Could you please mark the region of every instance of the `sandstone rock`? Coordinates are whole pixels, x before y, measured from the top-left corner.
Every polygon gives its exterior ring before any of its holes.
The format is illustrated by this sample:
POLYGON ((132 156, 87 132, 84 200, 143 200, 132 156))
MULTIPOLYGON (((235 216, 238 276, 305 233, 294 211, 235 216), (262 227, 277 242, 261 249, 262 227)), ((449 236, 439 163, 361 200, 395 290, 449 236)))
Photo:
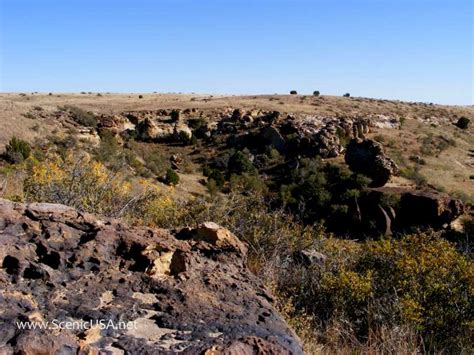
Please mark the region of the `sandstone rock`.
POLYGON ((311 249, 307 250, 303 250, 293 253, 293 259, 296 263, 301 264, 307 266, 309 266, 317 264, 321 265, 322 264, 327 260, 327 256, 315 250, 311 249))
POLYGON ((303 354, 300 342, 272 306, 270 296, 261 283, 245 266, 244 259, 246 248, 231 232, 213 223, 205 223, 194 229, 189 228, 177 231, 127 226, 115 219, 99 220, 93 216, 83 214, 65 206, 49 204, 22 204, 0 199, 0 353, 48 354, 107 353, 111 354, 204 353, 247 353, 261 352, 303 354), (47 321, 114 321, 115 328, 102 329, 95 325, 90 329, 22 330, 15 325, 17 320, 42 320, 47 321), (131 328, 117 327, 118 323, 130 324, 131 328))
POLYGON ((366 134, 370 131, 368 120, 360 118, 336 117, 314 117, 310 116, 302 119, 287 119, 285 123, 281 125, 280 131, 285 135, 291 134, 297 137, 297 145, 294 149, 300 152, 305 152, 306 155, 312 156, 317 155, 326 158, 331 158, 339 156, 345 149, 344 145, 346 140, 354 138, 364 138, 366 134))
POLYGON ((201 224, 197 227, 194 239, 204 241, 223 249, 230 249, 236 251, 242 255, 245 256, 247 252, 247 247, 236 236, 226 229, 213 222, 206 222, 201 224))
POLYGON ((126 130, 132 130, 136 127, 129 119, 121 115, 101 115, 98 120, 98 126, 99 130, 107 130, 112 132, 118 134, 126 130))
POLYGON ((398 168, 394 161, 385 155, 382 144, 372 140, 362 140, 352 139, 348 145, 345 156, 345 160, 352 171, 369 176, 372 180, 371 186, 378 187, 385 185, 393 175, 398 174, 398 168))
POLYGON ((136 125, 136 129, 137 137, 142 140, 147 141, 153 141, 165 139, 173 135, 174 130, 173 126, 168 124, 159 126, 149 118, 147 118, 136 125))
POLYGON ((92 146, 96 147, 100 145, 100 137, 97 132, 93 129, 88 129, 80 128, 75 136, 77 140, 84 141, 85 141, 92 146))
POLYGON ((190 140, 192 136, 192 131, 186 124, 182 123, 176 123, 173 129, 173 135, 176 140, 185 139, 190 140))

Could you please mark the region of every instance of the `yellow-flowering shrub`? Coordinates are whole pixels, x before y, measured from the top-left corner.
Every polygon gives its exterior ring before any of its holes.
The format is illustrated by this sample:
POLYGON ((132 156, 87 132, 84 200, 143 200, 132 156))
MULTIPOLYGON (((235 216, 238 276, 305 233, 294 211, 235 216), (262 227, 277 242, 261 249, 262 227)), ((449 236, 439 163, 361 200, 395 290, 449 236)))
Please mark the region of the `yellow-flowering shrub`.
POLYGON ((130 183, 123 175, 109 171, 102 163, 92 160, 86 156, 76 158, 69 156, 62 158, 58 156, 53 156, 41 162, 31 161, 27 169, 23 187, 25 199, 31 201, 48 202, 65 204, 86 212, 94 213, 110 217, 124 216, 138 204, 142 203, 149 195, 148 187, 130 183))
POLYGON ((376 241, 358 242, 328 239, 320 243, 320 250, 329 258, 322 264, 312 265, 310 269, 295 266, 281 273, 279 282, 276 288, 280 294, 292 297, 295 309, 315 317, 321 323, 317 324, 322 335, 336 321, 362 341, 366 341, 371 335, 388 327, 394 329, 404 327, 420 334, 427 350, 443 350, 456 352, 470 349, 474 303, 474 270, 472 261, 458 251, 454 245, 434 233, 419 233, 401 238, 376 241))

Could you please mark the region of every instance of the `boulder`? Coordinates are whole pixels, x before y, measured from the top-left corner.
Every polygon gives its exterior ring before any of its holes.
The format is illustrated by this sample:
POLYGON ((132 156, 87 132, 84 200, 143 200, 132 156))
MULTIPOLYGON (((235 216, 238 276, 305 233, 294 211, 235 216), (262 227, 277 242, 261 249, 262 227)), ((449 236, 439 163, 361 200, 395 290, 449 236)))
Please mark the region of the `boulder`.
POLYGON ((233 250, 237 252, 243 256, 245 256, 247 252, 247 248, 236 236, 226 229, 213 222, 206 222, 199 225, 195 231, 194 238, 192 239, 204 241, 218 247, 222 249, 228 249, 233 250))
POLYGON ((282 135, 280 133, 276 127, 270 126, 271 127, 266 127, 262 129, 261 133, 261 137, 262 137, 266 145, 269 145, 276 149, 279 152, 284 154, 286 151, 286 142, 282 135))
POLYGON ((176 140, 183 140, 181 139, 190 140, 192 137, 192 131, 186 124, 182 123, 176 123, 173 129, 173 135, 176 140))
POLYGON ((107 130, 112 132, 118 134, 126 130, 130 130, 135 128, 135 124, 134 124, 127 118, 123 116, 119 115, 101 115, 98 120, 98 126, 99 130, 107 130))
POLYGON ((345 142, 350 139, 357 138, 365 138, 365 136, 370 130, 368 120, 360 118, 336 117, 314 117, 310 116, 302 119, 295 119, 287 118, 286 122, 281 125, 280 131, 285 135, 291 134, 296 136, 297 145, 296 150, 310 156, 320 156, 323 158, 331 158, 339 156, 345 149, 345 142))
POLYGON ((359 214, 359 221, 361 225, 365 227, 362 231, 368 231, 371 229, 379 234, 390 235, 394 231, 401 232, 415 228, 428 228, 436 230, 446 229, 460 216, 464 213, 465 208, 461 200, 453 198, 448 195, 429 188, 423 189, 417 189, 397 187, 382 187, 367 189, 366 193, 360 197, 358 203, 360 207, 359 214), (387 204, 391 199, 392 203, 387 204))
POLYGON ((363 174, 371 178, 372 180, 371 187, 380 187, 385 185, 390 179, 394 175, 398 174, 398 168, 394 161, 385 154, 381 143, 368 139, 362 140, 352 139, 346 148, 345 160, 352 171, 363 174))
POLYGON ((0 353, 45 354, 76 354, 80 353, 101 354, 155 354, 184 352, 190 354, 251 354, 256 353, 303 354, 302 346, 298 338, 273 307, 271 294, 245 266, 246 246, 228 230, 211 222, 204 223, 195 228, 169 230, 127 226, 121 221, 110 219, 101 220, 92 215, 84 214, 66 206, 51 204, 23 204, 0 200, 0 353), (18 329, 18 321, 44 321, 51 325, 63 323, 62 329, 18 329), (65 321, 75 325, 66 329, 65 321))
POLYGON ((173 135, 174 129, 172 125, 167 124, 159 125, 149 118, 147 118, 140 122, 136 126, 136 134, 137 138, 146 141, 153 141, 162 140, 167 138, 173 135))
POLYGON ((293 260, 295 263, 300 264, 306 266, 316 265, 320 265, 324 264, 327 259, 327 256, 317 251, 312 249, 307 249, 309 250, 303 250, 297 251, 293 253, 293 260))
POLYGON ((436 229, 448 224, 464 213, 464 206, 461 200, 453 198, 448 195, 432 190, 405 191, 401 196, 400 203, 399 223, 402 227, 415 226, 429 226, 436 229))

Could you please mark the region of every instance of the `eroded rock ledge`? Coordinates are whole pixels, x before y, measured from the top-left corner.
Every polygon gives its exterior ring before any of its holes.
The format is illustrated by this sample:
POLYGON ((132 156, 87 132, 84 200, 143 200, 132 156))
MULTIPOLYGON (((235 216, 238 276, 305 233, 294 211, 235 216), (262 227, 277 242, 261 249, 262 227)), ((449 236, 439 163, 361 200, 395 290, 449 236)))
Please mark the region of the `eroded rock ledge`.
POLYGON ((213 223, 205 223, 195 229, 169 230, 129 227, 116 220, 100 220, 91 215, 82 214, 67 206, 51 204, 22 204, 0 199, 0 353, 52 354, 103 353, 113 354, 200 353, 209 354, 302 353, 301 343, 272 306, 272 297, 257 278, 248 271, 245 265, 246 246, 227 230, 213 223), (115 322, 135 322, 132 329, 79 329, 19 330, 16 321, 46 321, 51 326, 54 320, 58 321, 115 322))

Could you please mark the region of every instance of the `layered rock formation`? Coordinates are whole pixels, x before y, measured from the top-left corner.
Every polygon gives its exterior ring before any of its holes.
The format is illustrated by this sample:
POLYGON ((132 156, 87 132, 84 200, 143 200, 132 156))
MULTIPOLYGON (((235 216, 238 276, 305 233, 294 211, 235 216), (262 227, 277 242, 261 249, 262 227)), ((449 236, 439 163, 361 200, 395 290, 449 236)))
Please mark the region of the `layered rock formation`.
POLYGON ((32 203, 28 205, 0 199, 0 354, 52 354, 103 353, 111 354, 202 353, 207 354, 302 353, 300 342, 272 306, 272 297, 257 278, 248 271, 245 265, 246 246, 228 231, 212 223, 205 223, 194 229, 188 228, 173 231, 140 227, 129 227, 116 220, 101 220, 62 205, 32 203), (19 329, 20 322, 37 322, 37 329, 19 329), (72 324, 72 329, 66 329, 66 324, 72 324), (91 325, 87 329, 79 323, 91 325), (39 324, 49 329, 39 329, 39 324))

